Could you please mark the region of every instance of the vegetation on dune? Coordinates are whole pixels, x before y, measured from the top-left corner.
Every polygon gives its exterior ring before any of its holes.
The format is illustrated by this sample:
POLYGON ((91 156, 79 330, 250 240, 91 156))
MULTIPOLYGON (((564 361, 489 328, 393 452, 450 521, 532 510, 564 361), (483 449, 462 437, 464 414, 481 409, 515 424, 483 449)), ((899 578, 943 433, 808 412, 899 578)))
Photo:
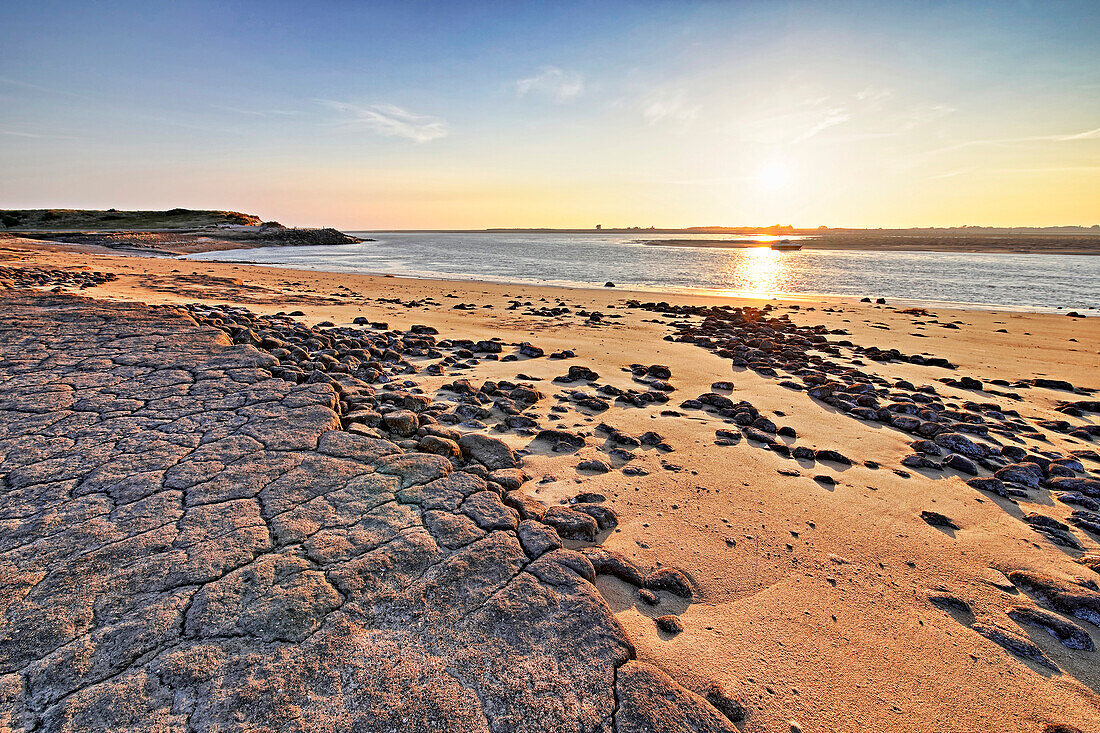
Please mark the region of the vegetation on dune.
POLYGON ((0 210, 0 224, 7 230, 105 230, 128 229, 178 229, 230 225, 256 226, 261 224, 260 217, 233 211, 197 210, 175 208, 167 211, 140 211, 56 209, 0 210))

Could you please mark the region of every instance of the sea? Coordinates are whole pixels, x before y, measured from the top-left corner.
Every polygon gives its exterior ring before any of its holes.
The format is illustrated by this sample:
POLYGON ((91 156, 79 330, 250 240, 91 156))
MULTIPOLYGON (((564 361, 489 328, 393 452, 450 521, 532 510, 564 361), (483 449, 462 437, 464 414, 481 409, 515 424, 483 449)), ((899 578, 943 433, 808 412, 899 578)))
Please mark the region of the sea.
MULTIPOLYGON (((1076 311, 1100 316, 1100 256, 1078 255, 867 251, 813 249, 811 239, 783 238, 806 245, 799 251, 776 251, 767 247, 725 248, 645 245, 646 241, 666 239, 730 240, 730 235, 646 234, 644 230, 636 233, 486 232, 348 232, 373 241, 338 246, 276 247, 193 254, 188 259, 246 262, 299 269, 412 277, 578 287, 603 287, 610 282, 618 288, 666 293, 698 293, 760 297, 779 296, 832 296, 884 298, 922 304, 1034 311, 1076 311)), ((778 237, 754 237, 765 245, 778 237)))

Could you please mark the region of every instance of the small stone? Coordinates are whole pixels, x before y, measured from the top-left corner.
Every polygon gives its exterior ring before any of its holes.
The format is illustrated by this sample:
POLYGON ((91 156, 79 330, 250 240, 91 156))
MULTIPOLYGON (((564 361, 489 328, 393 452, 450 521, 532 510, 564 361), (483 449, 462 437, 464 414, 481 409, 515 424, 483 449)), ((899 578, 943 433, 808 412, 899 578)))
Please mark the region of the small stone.
POLYGON ((587 459, 578 463, 576 467, 578 471, 585 471, 602 474, 611 471, 611 466, 606 462, 599 459, 587 459))
POLYGON ((661 568, 652 572, 645 578, 644 587, 653 590, 661 590, 666 591, 685 599, 692 599, 694 595, 692 584, 683 572, 674 568, 661 568))
POLYGON ((590 516, 596 520, 598 528, 602 531, 617 526, 619 522, 617 515, 612 509, 601 504, 576 503, 572 507, 575 511, 582 512, 590 516))
POLYGON ((683 625, 677 616, 669 614, 655 618, 655 622, 658 629, 666 633, 675 635, 683 632, 683 625))
POLYGON ((743 722, 747 716, 747 712, 744 706, 731 695, 723 686, 716 682, 711 682, 702 689, 702 695, 707 701, 732 722, 737 723, 743 722))

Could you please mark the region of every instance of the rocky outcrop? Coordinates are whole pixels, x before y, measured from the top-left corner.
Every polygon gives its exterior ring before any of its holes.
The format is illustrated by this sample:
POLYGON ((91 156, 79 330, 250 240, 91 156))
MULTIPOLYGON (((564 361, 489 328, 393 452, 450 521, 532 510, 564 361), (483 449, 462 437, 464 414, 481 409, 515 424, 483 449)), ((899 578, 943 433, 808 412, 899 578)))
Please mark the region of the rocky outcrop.
POLYGON ((710 704, 635 657, 629 640, 592 584, 593 565, 583 554, 562 548, 545 526, 521 520, 498 485, 431 453, 408 453, 391 441, 341 431, 332 384, 275 379, 276 359, 170 309, 99 303, 66 296, 6 293, 0 304, 0 575, 0 730, 485 731, 735 730, 710 704))

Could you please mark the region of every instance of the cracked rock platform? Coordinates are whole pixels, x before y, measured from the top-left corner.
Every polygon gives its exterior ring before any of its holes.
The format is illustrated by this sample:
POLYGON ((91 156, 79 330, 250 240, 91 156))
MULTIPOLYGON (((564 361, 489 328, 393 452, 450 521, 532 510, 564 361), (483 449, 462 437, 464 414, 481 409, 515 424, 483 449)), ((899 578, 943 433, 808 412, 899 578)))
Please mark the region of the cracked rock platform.
POLYGON ((521 542, 495 485, 458 470, 442 456, 404 452, 394 443, 341 431, 330 384, 297 384, 273 377, 276 359, 199 324, 178 309, 101 302, 62 295, 0 293, 0 617, 0 731, 698 731, 736 731, 713 707, 654 667, 635 660, 632 644, 587 576, 591 563, 575 551, 521 542))

